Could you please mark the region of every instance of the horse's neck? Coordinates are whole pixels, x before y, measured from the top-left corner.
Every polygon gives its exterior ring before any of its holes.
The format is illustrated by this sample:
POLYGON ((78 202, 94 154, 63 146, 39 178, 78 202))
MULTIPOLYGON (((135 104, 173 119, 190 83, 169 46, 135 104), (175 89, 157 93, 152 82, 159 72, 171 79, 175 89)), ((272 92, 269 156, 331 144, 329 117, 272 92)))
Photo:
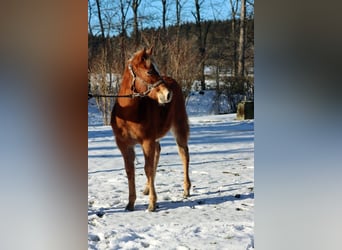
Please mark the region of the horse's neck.
MULTIPOLYGON (((132 84, 133 78, 127 66, 126 66, 121 84, 119 92, 119 95, 123 95, 123 96, 132 94, 132 84)), ((137 106, 138 102, 138 98, 120 97, 119 98, 118 96, 117 101, 122 107, 129 106, 137 106)))

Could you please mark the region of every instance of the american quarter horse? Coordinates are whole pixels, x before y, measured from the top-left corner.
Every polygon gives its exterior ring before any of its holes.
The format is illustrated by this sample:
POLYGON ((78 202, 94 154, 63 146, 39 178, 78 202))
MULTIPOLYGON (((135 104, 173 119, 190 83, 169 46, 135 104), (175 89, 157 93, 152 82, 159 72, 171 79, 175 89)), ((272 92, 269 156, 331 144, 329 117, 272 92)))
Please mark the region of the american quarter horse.
POLYGON ((169 77, 161 76, 151 57, 152 53, 152 48, 148 49, 145 48, 135 53, 133 57, 129 59, 125 68, 119 92, 119 96, 129 96, 132 98, 117 98, 112 111, 111 124, 117 145, 123 156, 125 168, 128 179, 129 192, 128 203, 126 210, 133 211, 136 198, 135 175, 135 165, 134 167, 135 153, 134 148, 136 144, 141 144, 145 161, 144 169, 147 179, 146 186, 143 193, 149 196, 149 202, 148 211, 155 211, 157 198, 154 184, 156 172, 161 150, 159 141, 170 129, 174 136, 178 147, 178 151, 183 164, 184 180, 184 197, 190 196, 189 161, 188 141, 189 133, 188 119, 185 107, 185 103, 181 88, 175 80, 169 77))

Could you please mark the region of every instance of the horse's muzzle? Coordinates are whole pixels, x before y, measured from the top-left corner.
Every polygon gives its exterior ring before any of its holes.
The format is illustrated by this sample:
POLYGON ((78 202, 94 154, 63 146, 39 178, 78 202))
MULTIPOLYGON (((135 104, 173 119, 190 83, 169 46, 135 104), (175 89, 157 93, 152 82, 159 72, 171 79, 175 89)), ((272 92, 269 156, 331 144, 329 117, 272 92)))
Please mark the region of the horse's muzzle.
POLYGON ((157 95, 158 95, 158 103, 161 104, 165 104, 171 102, 173 94, 172 91, 171 91, 166 88, 164 88, 160 90, 157 95))

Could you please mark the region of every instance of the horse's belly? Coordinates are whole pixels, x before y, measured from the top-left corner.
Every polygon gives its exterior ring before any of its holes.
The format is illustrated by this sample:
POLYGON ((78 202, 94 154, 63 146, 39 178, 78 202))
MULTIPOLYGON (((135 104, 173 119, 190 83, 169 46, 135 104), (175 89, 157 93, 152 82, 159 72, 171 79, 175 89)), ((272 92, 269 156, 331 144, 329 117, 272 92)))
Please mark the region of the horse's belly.
POLYGON ((137 121, 132 121, 126 120, 116 116, 112 125, 114 132, 115 136, 121 138, 119 139, 130 143, 131 144, 135 144, 140 143, 145 140, 159 140, 167 134, 170 129, 171 125, 171 120, 167 112, 159 117, 154 117, 148 116, 141 120, 137 121))

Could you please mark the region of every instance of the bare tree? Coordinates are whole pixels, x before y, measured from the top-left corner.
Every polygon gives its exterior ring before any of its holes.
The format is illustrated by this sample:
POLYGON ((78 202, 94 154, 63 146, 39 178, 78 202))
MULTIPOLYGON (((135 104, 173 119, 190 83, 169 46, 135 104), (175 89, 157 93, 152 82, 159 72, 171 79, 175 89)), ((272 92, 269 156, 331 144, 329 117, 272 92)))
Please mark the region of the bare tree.
POLYGON ((120 63, 119 72, 123 72, 125 66, 126 60, 126 36, 127 38, 126 20, 128 11, 131 4, 131 0, 120 0, 119 4, 120 14, 120 31, 119 35, 120 39, 120 63))
POLYGON ((90 2, 90 0, 88 0, 88 31, 91 36, 93 36, 92 25, 91 23, 93 11, 92 13, 92 6, 90 2))
POLYGON ((195 12, 192 12, 193 15, 195 19, 197 30, 197 35, 199 54, 200 75, 201 89, 205 90, 206 86, 205 85, 205 67, 206 47, 207 35, 209 31, 209 28, 211 23, 209 22, 204 23, 204 29, 202 29, 201 8, 204 2, 204 0, 198 1, 200 0, 195 0, 195 12))
POLYGON ((193 83, 196 79, 196 75, 197 69, 192 65, 195 65, 197 60, 196 56, 193 52, 193 44, 196 42, 194 38, 190 40, 180 39, 177 42, 177 39, 170 40, 168 46, 170 52, 169 59, 169 66, 170 74, 182 87, 185 97, 189 94, 193 83), (177 46, 179 46, 183 49, 177 51, 177 46))
POLYGON ((254 0, 246 0, 246 4, 247 3, 254 8, 254 0))
MULTIPOLYGON (((112 86, 111 88, 112 80, 112 72, 113 54, 111 40, 109 37, 109 32, 110 26, 107 27, 108 35, 106 39, 105 33, 105 29, 103 15, 103 8, 101 5, 100 0, 96 0, 96 4, 98 19, 99 20, 101 36, 99 49, 100 53, 99 57, 93 62, 93 66, 90 68, 89 73, 92 76, 87 78, 92 79, 95 86, 93 91, 97 92, 94 94, 112 94, 112 86), (109 75, 109 83, 107 78, 109 75)), ((110 122, 110 111, 113 104, 113 100, 109 98, 100 97, 96 99, 97 105, 102 113, 103 119, 103 123, 107 126, 110 122)), ((110 22, 109 20, 106 21, 110 22)))
POLYGON ((236 27, 236 18, 238 7, 238 0, 232 1, 234 0, 230 0, 231 9, 232 17, 232 24, 231 28, 232 28, 230 35, 232 43, 232 48, 233 46, 232 53, 232 76, 234 77, 236 76, 237 68, 237 46, 236 27))
POLYGON ((180 26, 181 16, 181 10, 182 6, 180 2, 180 0, 176 0, 176 26, 178 27, 180 26))
MULTIPOLYGON (((181 57, 181 44, 180 46, 181 40, 180 35, 181 11, 182 5, 181 0, 176 0, 175 2, 176 22, 175 27, 176 25, 176 35, 170 39, 166 33, 166 31, 162 32, 162 36, 166 37, 161 39, 164 46, 163 57, 164 57, 161 61, 166 64, 165 66, 161 65, 161 69, 163 73, 167 74, 171 74, 176 80, 180 80, 179 75, 180 75, 179 71, 181 66, 180 67, 181 57)), ((167 0, 162 0, 163 7, 163 11, 167 9, 167 0)), ((165 20, 166 18, 166 11, 162 13, 165 13, 165 20)), ((163 19, 164 21, 164 16, 163 19)))
POLYGON ((241 0, 241 4, 240 21, 240 33, 239 37, 238 56, 238 60, 237 75, 240 76, 244 76, 244 65, 245 45, 245 27, 246 7, 246 0, 241 0))
POLYGON ((135 49, 138 49, 140 42, 140 38, 138 24, 138 9, 141 2, 141 0, 132 0, 132 4, 133 16, 133 30, 135 45, 135 49))
POLYGON ((180 48, 180 31, 181 15, 182 5, 180 1, 181 0, 176 0, 176 19, 177 35, 177 44, 176 48, 177 54, 179 54, 180 48))
POLYGON ((166 30, 166 20, 167 4, 167 0, 161 0, 162 4, 162 29, 164 33, 166 30))
POLYGON ((167 5, 168 0, 161 0, 162 6, 162 28, 160 34, 161 47, 163 48, 160 52, 161 62, 160 69, 163 74, 167 75, 168 73, 168 69, 167 64, 168 66, 167 60, 168 56, 167 41, 166 23, 167 5))
POLYGON ((105 37, 105 35, 104 28, 102 18, 101 12, 100 1, 98 0, 96 0, 96 4, 98 13, 98 17, 100 25, 101 34, 103 41, 105 37))
MULTIPOLYGON (((102 52, 102 59, 105 60, 106 56, 106 51, 105 34, 104 27, 102 17, 101 7, 100 4, 100 0, 96 0, 96 4, 97 10, 98 18, 100 25, 101 36, 102 52)), ((104 61, 103 61, 104 63, 106 62, 104 61)))

